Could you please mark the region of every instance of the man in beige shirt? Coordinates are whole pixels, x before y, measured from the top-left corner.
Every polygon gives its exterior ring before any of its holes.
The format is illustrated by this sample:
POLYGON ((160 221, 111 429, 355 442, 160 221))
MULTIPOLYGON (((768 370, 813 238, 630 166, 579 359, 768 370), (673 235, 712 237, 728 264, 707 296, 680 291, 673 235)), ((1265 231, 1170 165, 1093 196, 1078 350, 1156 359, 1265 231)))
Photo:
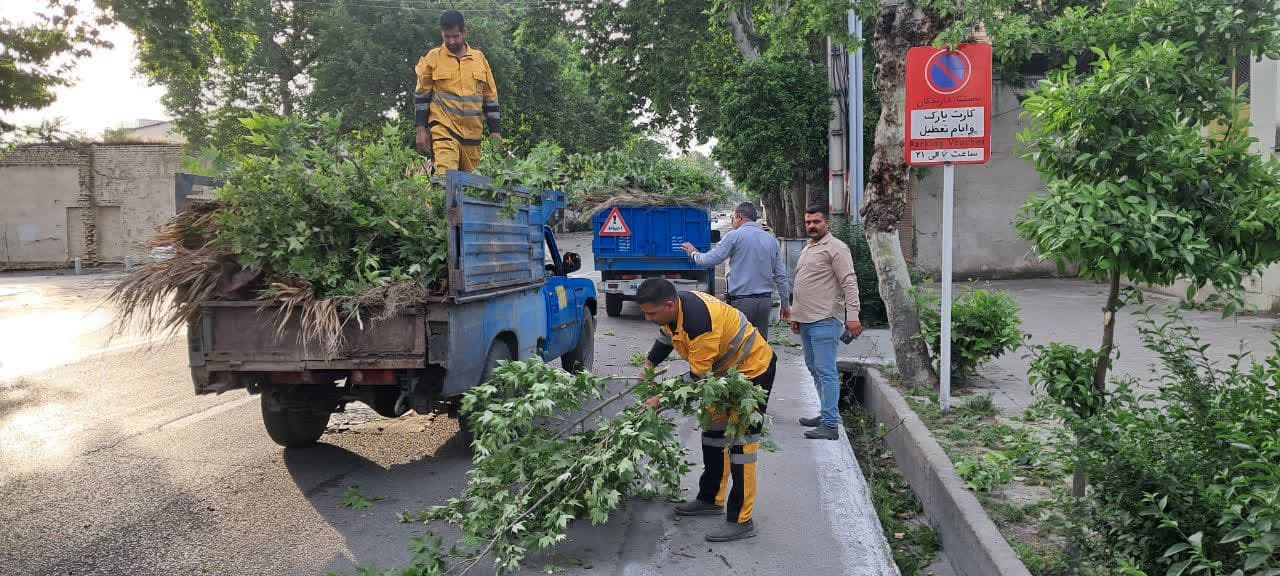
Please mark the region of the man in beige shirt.
POLYGON ((831 235, 827 207, 811 206, 806 210, 805 225, 809 241, 800 255, 793 284, 793 300, 790 312, 784 319, 791 322, 792 332, 801 336, 807 366, 814 380, 822 409, 818 416, 800 419, 801 424, 815 429, 805 432, 805 438, 835 440, 839 438, 839 404, 840 384, 837 369, 837 354, 840 336, 846 329, 856 337, 864 331, 859 320, 859 305, 857 280, 849 247, 842 241, 831 235))

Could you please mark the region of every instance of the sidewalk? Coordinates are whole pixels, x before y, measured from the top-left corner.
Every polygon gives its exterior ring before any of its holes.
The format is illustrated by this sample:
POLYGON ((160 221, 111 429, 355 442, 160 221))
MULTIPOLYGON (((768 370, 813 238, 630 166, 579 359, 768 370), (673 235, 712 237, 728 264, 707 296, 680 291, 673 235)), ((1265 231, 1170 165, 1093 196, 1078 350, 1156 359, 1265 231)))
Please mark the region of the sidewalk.
MULTIPOLYGON (((779 451, 760 453, 757 509, 754 515, 758 536, 744 541, 711 545, 703 535, 725 520, 721 517, 681 518, 673 514, 669 503, 635 500, 602 528, 580 523, 571 528, 569 541, 556 551, 565 557, 594 560, 592 566, 569 565, 566 574, 741 576, 745 574, 764 576, 814 574, 877 576, 897 574, 861 471, 844 434, 837 442, 806 440, 797 419, 815 412, 819 402, 801 355, 792 350, 780 350, 778 373, 767 411, 774 421, 770 437, 779 451)), ((631 347, 648 347, 654 329, 637 318, 629 305, 621 318, 601 317, 600 334, 611 330, 627 335, 614 342, 619 346, 597 345, 596 373, 625 372, 631 347)), ((687 420, 678 429, 687 447, 692 469, 685 479, 686 496, 693 496, 700 467, 700 432, 687 420)), ((666 364, 669 373, 677 374, 686 369, 681 361, 666 364)))

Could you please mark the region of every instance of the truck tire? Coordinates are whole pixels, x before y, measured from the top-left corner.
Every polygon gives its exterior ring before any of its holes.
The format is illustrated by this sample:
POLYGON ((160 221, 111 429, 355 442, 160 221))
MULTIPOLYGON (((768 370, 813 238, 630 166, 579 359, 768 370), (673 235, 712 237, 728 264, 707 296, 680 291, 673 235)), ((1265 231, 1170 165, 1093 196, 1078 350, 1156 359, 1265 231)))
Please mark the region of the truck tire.
POLYGON ((562 367, 567 371, 574 373, 581 371, 589 372, 593 369, 594 355, 594 334, 595 326, 594 317, 588 310, 584 310, 584 316, 578 341, 576 347, 562 355, 561 360, 562 367))
POLYGON ((484 384, 490 380, 493 372, 498 366, 499 362, 514 359, 510 346, 507 342, 499 338, 494 340, 489 348, 478 384, 484 384))
POLYGON ((274 442, 287 448, 303 448, 313 445, 324 433, 330 414, 328 410, 318 410, 301 394, 282 386, 269 386, 262 391, 261 408, 264 425, 269 436, 274 442))
MULTIPOLYGON (((486 356, 478 386, 488 382, 501 361, 515 359, 508 343, 501 339, 494 339, 486 356)), ((467 422, 467 418, 460 411, 460 398, 451 411, 451 415, 457 418, 460 431, 469 446, 473 437, 472 426, 467 422)))
POLYGON ((622 295, 616 294, 606 294, 606 312, 609 317, 616 317, 620 316, 623 307, 624 299, 622 295))

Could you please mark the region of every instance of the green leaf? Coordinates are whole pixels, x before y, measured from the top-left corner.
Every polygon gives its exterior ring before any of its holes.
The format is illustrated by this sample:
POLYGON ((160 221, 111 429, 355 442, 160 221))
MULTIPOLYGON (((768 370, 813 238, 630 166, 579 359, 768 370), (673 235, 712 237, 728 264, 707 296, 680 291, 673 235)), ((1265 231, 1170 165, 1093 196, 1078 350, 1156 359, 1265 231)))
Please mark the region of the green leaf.
POLYGON ((1219 542, 1221 544, 1228 544, 1240 540, 1249 536, 1251 531, 1244 527, 1240 527, 1233 530, 1223 537, 1219 542))

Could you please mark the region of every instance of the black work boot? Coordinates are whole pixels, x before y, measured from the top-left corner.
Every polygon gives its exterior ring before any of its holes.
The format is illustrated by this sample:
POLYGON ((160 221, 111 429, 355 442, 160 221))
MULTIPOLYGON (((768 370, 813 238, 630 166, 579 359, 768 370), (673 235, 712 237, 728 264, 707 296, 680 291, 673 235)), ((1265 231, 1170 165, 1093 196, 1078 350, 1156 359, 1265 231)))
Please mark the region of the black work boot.
POLYGON ((706 540, 710 542, 729 542, 756 536, 753 520, 742 524, 734 522, 728 522, 720 529, 706 534, 706 540))
POLYGON ((803 417, 799 419, 799 423, 804 426, 809 427, 817 427, 821 425, 821 416, 807 417, 803 417))
POLYGON ((823 425, 811 430, 805 432, 804 436, 809 439, 839 440, 839 432, 837 428, 823 425))
POLYGON ((675 506, 675 514, 682 516, 703 516, 720 515, 724 513, 723 507, 697 499, 692 499, 694 500, 675 506))

